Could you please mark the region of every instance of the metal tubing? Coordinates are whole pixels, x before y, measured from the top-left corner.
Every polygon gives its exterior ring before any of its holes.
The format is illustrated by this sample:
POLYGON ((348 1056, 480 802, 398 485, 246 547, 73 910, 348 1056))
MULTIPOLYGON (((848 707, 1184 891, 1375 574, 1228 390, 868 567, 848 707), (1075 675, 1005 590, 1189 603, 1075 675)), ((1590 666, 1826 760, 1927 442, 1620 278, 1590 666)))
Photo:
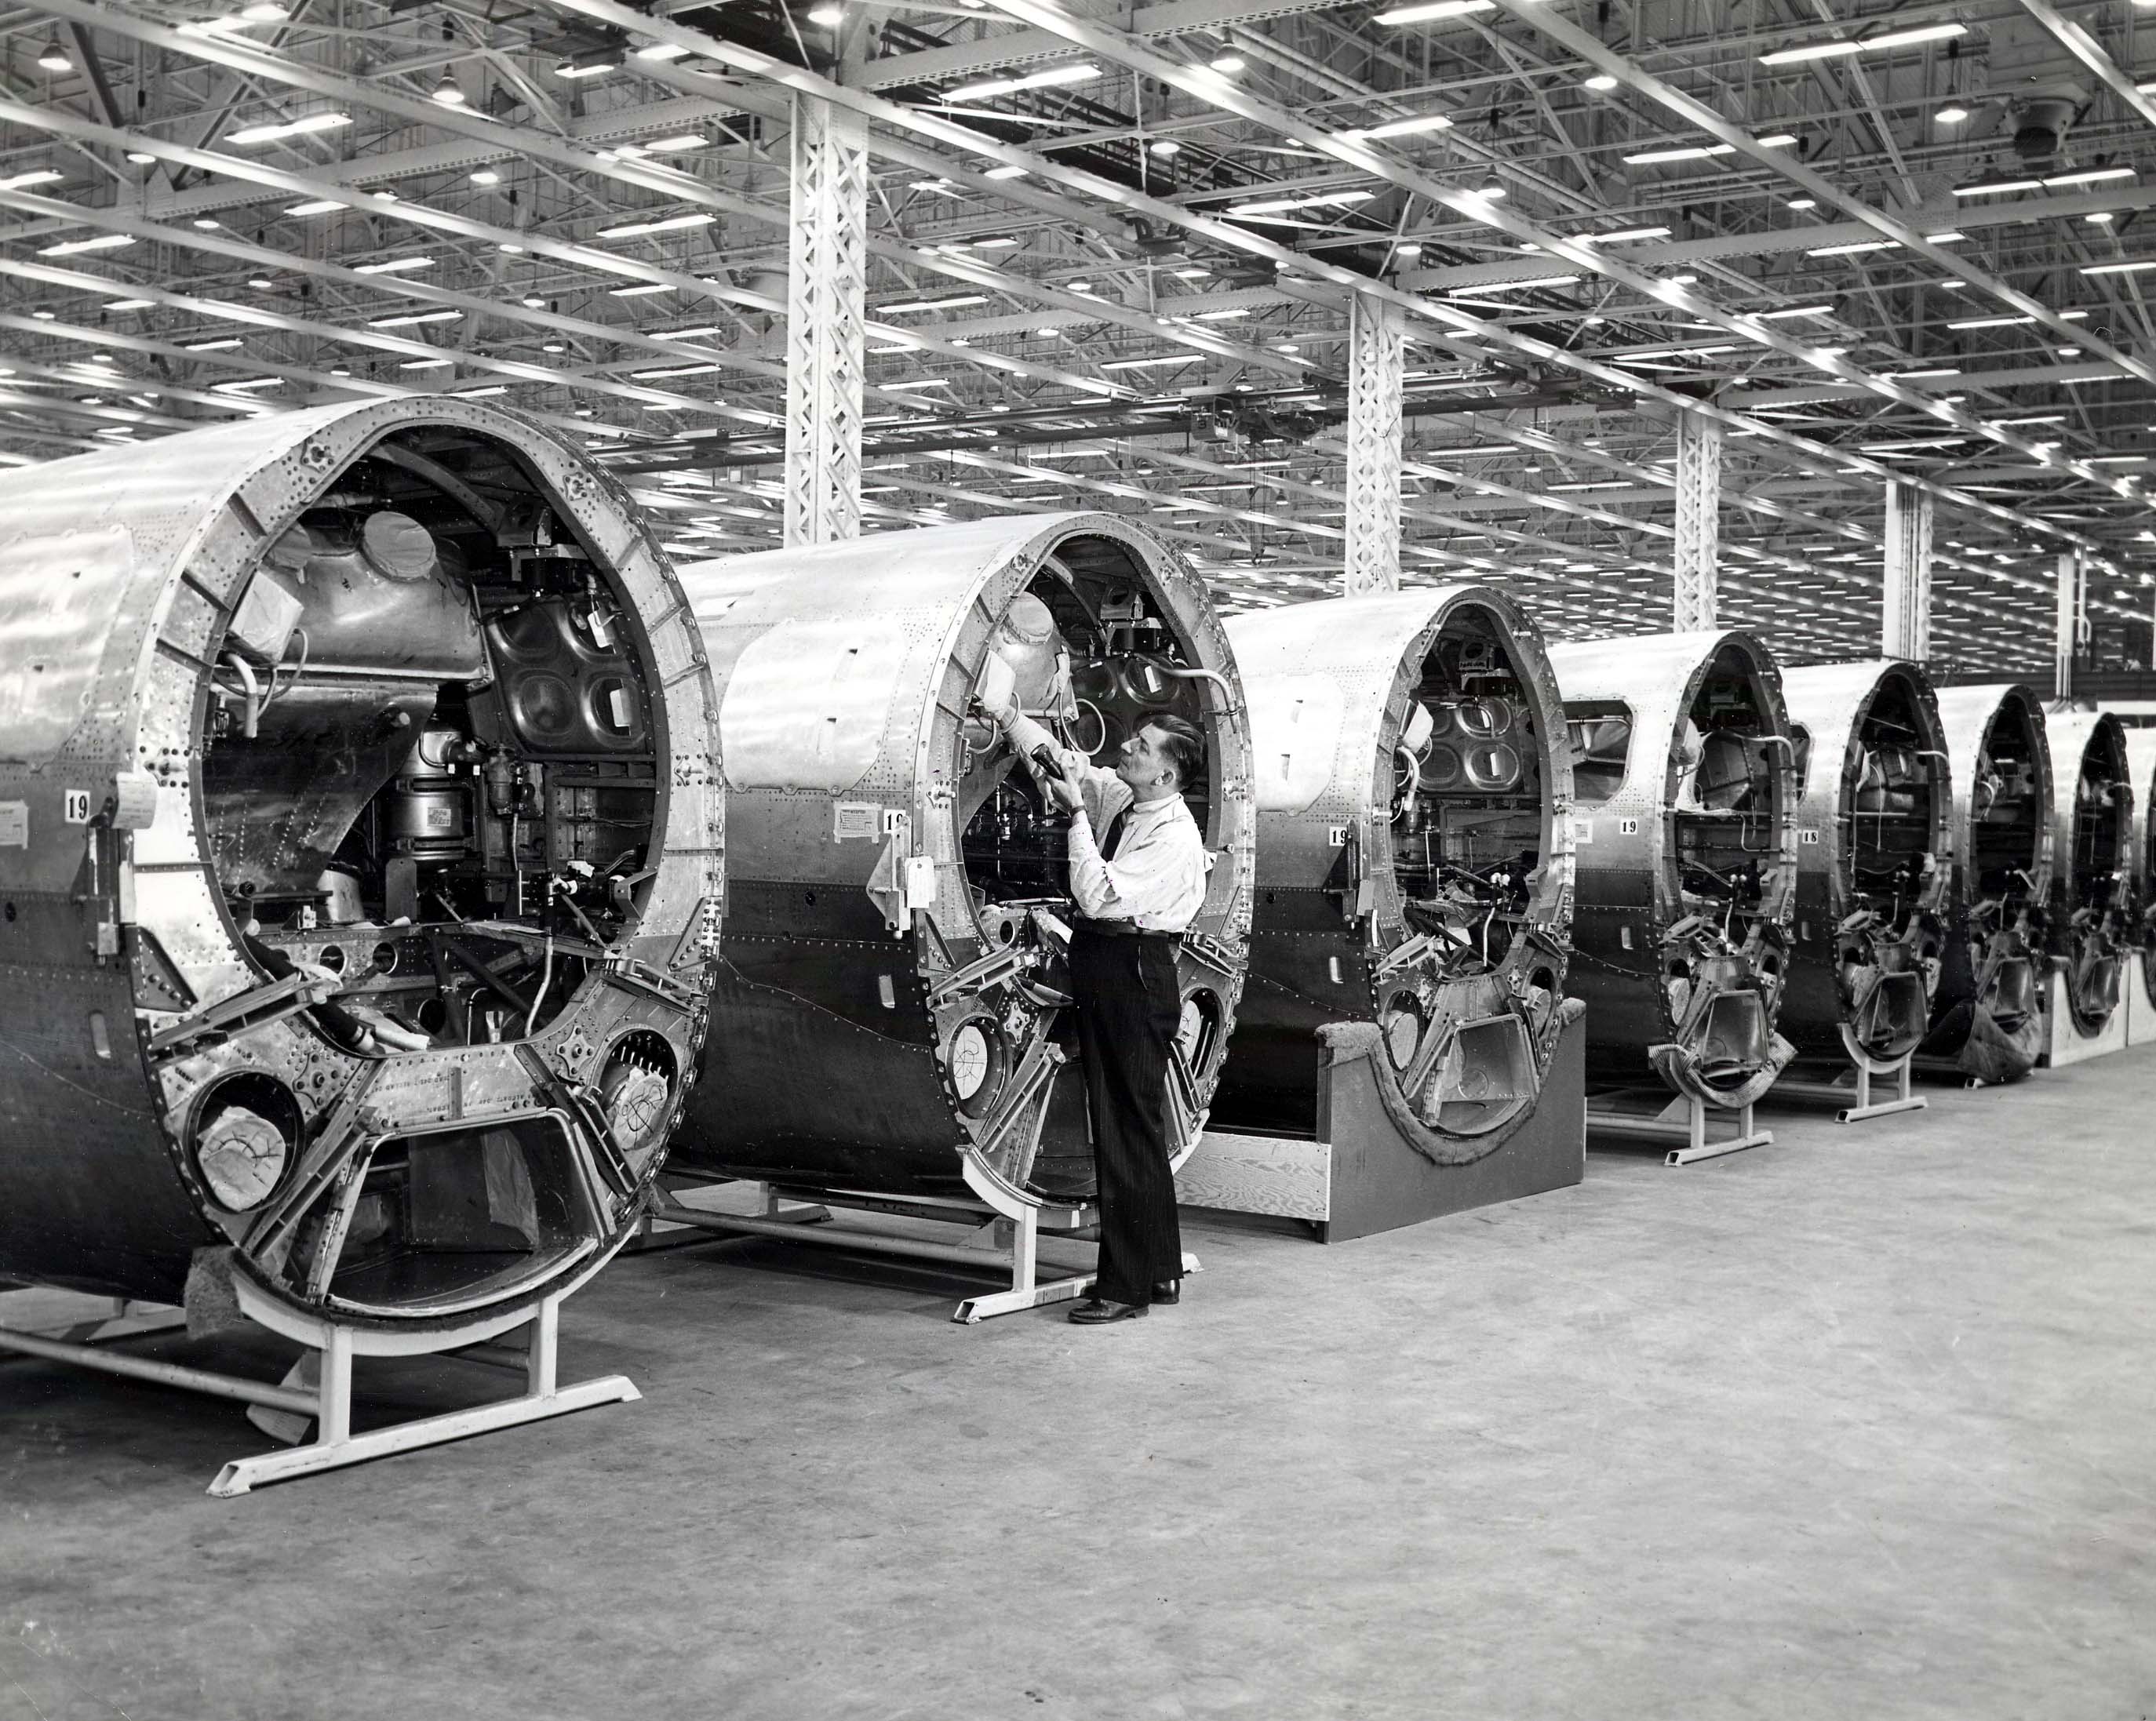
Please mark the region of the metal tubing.
POLYGON ((654 1207, 653 1217, 716 1232, 734 1232, 831 1247, 852 1247, 872 1252, 895 1254, 947 1263, 970 1266, 999 1273, 1011 1266, 1009 1252, 912 1239, 867 1227, 814 1227, 795 1222, 717 1214, 670 1206, 654 1207))
POLYGON ((320 1409, 316 1396, 240 1377, 227 1375, 171 1363, 100 1351, 95 1347, 40 1338, 0 1328, 0 1348, 116 1375, 287 1411, 314 1419, 320 1409))

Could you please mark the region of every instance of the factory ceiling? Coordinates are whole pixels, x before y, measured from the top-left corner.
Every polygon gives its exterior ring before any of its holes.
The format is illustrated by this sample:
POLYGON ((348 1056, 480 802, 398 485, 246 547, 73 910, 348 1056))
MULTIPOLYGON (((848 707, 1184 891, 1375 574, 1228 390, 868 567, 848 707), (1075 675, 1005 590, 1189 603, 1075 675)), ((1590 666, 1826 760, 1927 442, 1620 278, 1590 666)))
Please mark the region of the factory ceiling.
POLYGON ((28 463, 216 421, 357 396, 447 392, 495 397, 584 439, 634 484, 678 556, 777 542, 785 396, 790 102, 806 93, 864 116, 870 154, 865 529, 1076 506, 1142 515, 1243 607, 1337 587, 1343 528, 1348 300, 1375 292, 1408 317, 1404 576, 1500 583, 1561 634, 1667 626, 1678 415, 1703 406, 1723 423, 1722 618, 1768 632, 1791 659, 1843 657, 1876 641, 1887 477, 1929 486, 1936 499, 1935 643, 1949 674, 2033 673, 2049 659, 2057 556, 2092 557, 2092 611, 2147 620, 2155 572, 2156 338, 2143 285, 2156 265, 2156 183, 2138 177, 2156 131, 2156 44, 2137 46, 2138 7, 1676 0, 1181 0, 1133 8, 1019 0, 734 0, 633 8, 610 0, 214 0, 201 5, 44 0, 0 13, 0 461, 28 463))

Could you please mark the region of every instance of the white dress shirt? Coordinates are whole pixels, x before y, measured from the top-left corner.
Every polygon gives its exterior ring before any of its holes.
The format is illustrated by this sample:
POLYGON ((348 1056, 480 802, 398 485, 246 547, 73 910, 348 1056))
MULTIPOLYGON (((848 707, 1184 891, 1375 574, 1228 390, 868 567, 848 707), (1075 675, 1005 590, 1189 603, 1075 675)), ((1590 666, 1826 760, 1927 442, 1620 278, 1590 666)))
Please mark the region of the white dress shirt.
POLYGON ((1009 725, 1011 742, 1024 759, 1047 745, 1079 788, 1083 806, 1074 816, 1068 838, 1069 884, 1080 914, 1091 919, 1132 921, 1142 931, 1180 933, 1186 930, 1204 904, 1212 858, 1181 794, 1172 794, 1138 805, 1132 791, 1114 772, 1095 766, 1083 753, 1056 746, 1052 735, 1039 723, 1021 715, 1009 725), (1117 813, 1127 811, 1114 860, 1103 859, 1096 831, 1104 834, 1117 813))

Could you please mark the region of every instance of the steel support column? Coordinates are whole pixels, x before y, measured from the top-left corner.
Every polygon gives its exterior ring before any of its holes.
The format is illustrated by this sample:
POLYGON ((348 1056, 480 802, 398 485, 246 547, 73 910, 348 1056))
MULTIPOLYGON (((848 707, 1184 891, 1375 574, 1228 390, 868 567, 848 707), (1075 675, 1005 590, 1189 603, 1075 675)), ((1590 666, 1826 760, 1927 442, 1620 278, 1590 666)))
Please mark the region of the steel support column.
POLYGON ((1901 483, 1889 483, 1887 492, 1881 643, 1881 656, 1924 662, 1929 659, 1932 604, 1931 570, 1933 525, 1933 498, 1928 493, 1901 483))
POLYGON ((860 115, 816 97, 796 95, 792 100, 791 179, 787 344, 788 366, 784 488, 784 542, 789 545, 831 542, 858 536, 860 517, 860 448, 865 365, 865 309, 868 171, 866 123, 860 115))
POLYGON ((1350 301, 1344 592, 1351 597, 1398 589, 1400 569, 1403 387, 1405 345, 1400 313, 1370 295, 1358 292, 1350 301))
POLYGON ((1688 410, 1680 415, 1676 472, 1676 532, 1674 564, 1674 629, 1680 632, 1709 629, 1716 626, 1718 534, 1722 437, 1720 422, 1688 410))
POLYGON ((2081 551, 2060 552, 2056 560, 2055 658, 2054 698, 2061 702, 2072 699, 2073 668, 2085 638, 2085 572, 2081 551))

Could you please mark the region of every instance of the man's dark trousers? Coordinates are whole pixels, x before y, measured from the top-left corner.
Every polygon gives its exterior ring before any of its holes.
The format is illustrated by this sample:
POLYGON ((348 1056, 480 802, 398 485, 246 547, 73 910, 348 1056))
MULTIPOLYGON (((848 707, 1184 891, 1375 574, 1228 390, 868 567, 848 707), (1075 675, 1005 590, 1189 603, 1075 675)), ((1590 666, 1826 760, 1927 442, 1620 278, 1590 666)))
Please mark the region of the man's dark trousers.
POLYGON ((1182 1255, 1170 1155, 1166 1085, 1169 1054, 1181 1019, 1176 940, 1170 935, 1106 935, 1081 927, 1072 935, 1070 964, 1092 1125, 1101 1232, 1095 1296, 1116 1303, 1149 1304, 1154 1284, 1181 1277, 1182 1255))

